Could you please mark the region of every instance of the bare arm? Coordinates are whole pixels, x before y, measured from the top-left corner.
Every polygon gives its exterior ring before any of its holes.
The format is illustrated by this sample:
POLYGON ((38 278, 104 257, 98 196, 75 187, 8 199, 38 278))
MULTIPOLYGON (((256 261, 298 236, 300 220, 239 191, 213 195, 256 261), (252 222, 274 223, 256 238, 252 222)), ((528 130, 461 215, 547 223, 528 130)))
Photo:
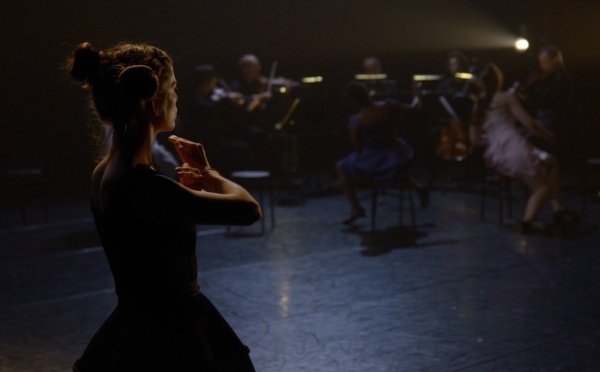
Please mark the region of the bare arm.
POLYGON ((489 143, 485 137, 483 130, 481 125, 471 124, 469 127, 469 138, 471 146, 470 151, 473 151, 475 147, 484 147, 489 145, 489 143))
POLYGON ((401 112, 415 112, 420 110, 422 105, 421 94, 420 87, 421 89, 421 83, 417 82, 414 82, 412 88, 414 95, 413 100, 409 103, 402 102, 398 102, 398 106, 401 112))
POLYGON ((172 136, 168 139, 173 143, 184 165, 176 169, 180 180, 180 184, 196 197, 214 205, 216 209, 227 211, 227 213, 217 213, 223 217, 215 218, 214 223, 249 224, 261 218, 260 206, 254 198, 245 188, 223 176, 216 169, 211 168, 202 145, 176 136, 172 136))

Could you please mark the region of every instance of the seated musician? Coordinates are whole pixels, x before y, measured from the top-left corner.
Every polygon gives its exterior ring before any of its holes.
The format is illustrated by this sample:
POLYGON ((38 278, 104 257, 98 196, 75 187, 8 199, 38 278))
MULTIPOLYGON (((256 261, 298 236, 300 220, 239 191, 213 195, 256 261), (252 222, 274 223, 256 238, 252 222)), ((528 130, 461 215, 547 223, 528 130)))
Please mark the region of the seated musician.
POLYGON ((474 94, 476 90, 472 82, 473 79, 461 74, 470 72, 469 60, 466 55, 459 51, 452 51, 447 55, 446 64, 446 72, 445 76, 439 83, 434 90, 434 94, 443 100, 442 107, 444 112, 440 113, 439 121, 441 126, 440 131, 440 138, 435 152, 444 159, 453 161, 465 159, 468 154, 468 131, 467 127, 474 100, 474 94))
POLYGON ((280 94, 276 94, 275 87, 291 89, 298 84, 286 78, 274 77, 276 63, 272 66, 270 75, 268 77, 262 74, 262 67, 259 58, 252 54, 245 54, 238 61, 239 72, 237 77, 229 83, 231 91, 239 93, 243 98, 242 110, 238 113, 236 134, 246 142, 251 152, 248 156, 249 161, 254 165, 259 164, 269 169, 273 169, 272 139, 274 126, 281 118, 288 107, 282 107, 284 102, 280 94))
POLYGON ((244 102, 243 97, 240 93, 230 91, 219 75, 215 67, 209 64, 200 64, 195 67, 195 74, 196 92, 191 98, 189 115, 185 116, 185 120, 179 130, 182 136, 196 142, 200 142, 211 151, 215 159, 220 165, 220 169, 225 172, 229 171, 233 161, 230 157, 230 153, 242 151, 239 147, 248 147, 242 143, 236 143, 231 134, 237 130, 235 124, 239 117, 238 113, 244 102))
POLYGON ((381 99, 398 96, 399 92, 397 81, 393 79, 388 79, 387 73, 384 73, 382 63, 380 58, 375 56, 368 56, 363 61, 363 72, 356 75, 356 80, 362 81, 366 86, 372 96, 376 99, 381 99))

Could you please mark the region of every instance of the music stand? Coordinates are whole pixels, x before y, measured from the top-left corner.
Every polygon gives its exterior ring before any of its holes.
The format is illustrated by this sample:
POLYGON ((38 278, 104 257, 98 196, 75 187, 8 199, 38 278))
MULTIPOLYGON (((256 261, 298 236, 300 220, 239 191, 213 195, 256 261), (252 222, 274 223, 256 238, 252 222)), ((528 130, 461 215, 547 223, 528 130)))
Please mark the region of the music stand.
MULTIPOLYGON (((297 136, 294 131, 288 131, 284 132, 285 129, 294 126, 295 123, 292 118, 298 107, 301 100, 300 98, 295 98, 284 115, 281 121, 277 122, 274 126, 275 132, 274 139, 278 139, 282 145, 281 150, 281 163, 283 178, 283 183, 289 194, 292 188, 292 175, 297 173, 298 169, 298 143, 297 136)), ((295 204, 297 201, 297 197, 288 197, 283 202, 286 204, 295 204)), ((282 198, 280 198, 280 202, 282 202, 282 198)))

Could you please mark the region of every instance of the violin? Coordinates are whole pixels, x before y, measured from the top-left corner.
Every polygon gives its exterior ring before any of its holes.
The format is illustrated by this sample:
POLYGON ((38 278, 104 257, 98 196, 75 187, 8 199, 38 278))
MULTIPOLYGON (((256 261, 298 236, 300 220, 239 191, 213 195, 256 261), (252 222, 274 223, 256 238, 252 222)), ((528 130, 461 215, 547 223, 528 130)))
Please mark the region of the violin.
POLYGON ((243 105, 244 101, 243 95, 237 92, 232 91, 222 79, 219 82, 220 85, 223 85, 223 87, 218 87, 220 86, 215 87, 210 97, 213 102, 218 102, 224 99, 227 99, 239 106, 243 105))
POLYGON ((288 90, 299 85, 299 83, 283 77, 275 77, 275 72, 277 65, 277 61, 274 61, 268 78, 264 76, 260 76, 260 92, 253 95, 247 105, 248 112, 254 111, 255 109, 260 108, 264 109, 266 107, 266 103, 272 96, 274 88, 277 88, 279 92, 284 93, 288 90))

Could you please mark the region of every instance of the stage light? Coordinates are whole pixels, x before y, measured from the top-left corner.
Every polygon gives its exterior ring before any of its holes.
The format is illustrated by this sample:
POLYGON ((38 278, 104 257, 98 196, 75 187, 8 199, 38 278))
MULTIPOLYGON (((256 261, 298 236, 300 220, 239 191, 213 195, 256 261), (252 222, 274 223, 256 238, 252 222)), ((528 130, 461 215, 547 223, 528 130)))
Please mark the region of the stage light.
POLYGON ((311 76, 307 77, 304 77, 300 80, 304 83, 309 84, 314 83, 318 83, 323 81, 323 77, 321 76, 311 76))
POLYGON ((356 74, 355 77, 356 80, 383 80, 387 79, 387 74, 356 74))
POLYGON ((471 73, 461 72, 457 72, 456 74, 455 72, 455 77, 462 80, 470 80, 474 78, 474 75, 471 73))
POLYGON ((521 37, 516 40, 514 45, 516 50, 519 52, 523 52, 527 50, 529 47, 529 43, 527 39, 521 37))
POLYGON ((443 77, 443 75, 420 74, 419 74, 417 75, 413 75, 413 81, 434 81, 441 80, 443 77))

